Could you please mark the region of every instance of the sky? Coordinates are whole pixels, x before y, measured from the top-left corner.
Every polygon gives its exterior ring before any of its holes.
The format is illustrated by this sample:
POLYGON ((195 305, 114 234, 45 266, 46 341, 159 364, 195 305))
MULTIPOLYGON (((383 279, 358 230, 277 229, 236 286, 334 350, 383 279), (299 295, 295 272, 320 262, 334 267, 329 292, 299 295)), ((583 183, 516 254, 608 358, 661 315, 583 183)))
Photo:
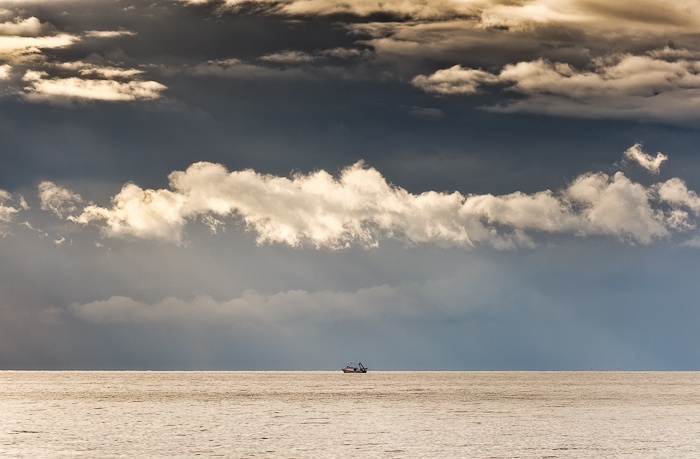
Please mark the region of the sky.
POLYGON ((334 370, 356 361, 379 370, 700 370, 700 146, 700 3, 696 0, 417 0, 113 0, 0 0, 0 369, 107 369, 334 370))

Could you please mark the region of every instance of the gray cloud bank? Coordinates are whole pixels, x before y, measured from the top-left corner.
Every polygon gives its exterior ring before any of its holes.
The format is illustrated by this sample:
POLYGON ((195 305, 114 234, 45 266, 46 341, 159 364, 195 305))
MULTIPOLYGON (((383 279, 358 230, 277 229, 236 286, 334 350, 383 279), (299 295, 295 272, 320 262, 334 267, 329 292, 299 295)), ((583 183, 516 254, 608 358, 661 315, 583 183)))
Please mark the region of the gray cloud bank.
MULTIPOLYGON (((431 312, 421 306, 430 297, 434 304, 438 297, 441 303, 446 302, 445 282, 431 282, 425 285, 409 284, 394 287, 383 285, 347 292, 293 290, 270 294, 247 289, 239 298, 219 302, 207 294, 188 300, 170 297, 155 303, 149 303, 122 296, 114 296, 107 299, 82 304, 74 303, 71 307, 71 312, 81 319, 92 322, 131 323, 170 323, 182 325, 254 322, 252 323, 339 322, 350 319, 356 320, 389 319, 412 320, 429 318, 431 312)), ((446 313, 445 305, 441 304, 442 313, 446 313)))
MULTIPOLYGON (((529 194, 518 192, 497 196, 489 194, 479 195, 431 191, 415 194, 388 182, 379 171, 360 162, 346 168, 336 178, 324 171, 282 177, 245 170, 229 172, 221 163, 197 162, 185 170, 170 173, 170 189, 145 189, 133 183, 126 184, 107 207, 85 202, 82 196, 47 180, 39 185, 41 208, 69 221, 82 225, 97 225, 105 237, 128 237, 163 240, 183 244, 186 225, 194 221, 202 221, 214 231, 223 226, 227 217, 240 220, 246 229, 256 233, 258 244, 277 243, 291 246, 339 249, 356 245, 373 248, 386 238, 396 238, 410 244, 432 243, 437 245, 470 247, 484 245, 502 249, 536 246, 532 234, 567 234, 577 236, 603 235, 634 243, 646 243, 697 227, 695 219, 700 212, 700 197, 678 177, 646 186, 632 180, 622 173, 584 173, 556 192, 547 190, 529 194)), ((636 144, 625 151, 624 161, 635 163, 656 174, 667 157, 660 153, 652 158, 636 144)), ((6 226, 27 203, 4 192, 0 206, 0 217, 6 226)))

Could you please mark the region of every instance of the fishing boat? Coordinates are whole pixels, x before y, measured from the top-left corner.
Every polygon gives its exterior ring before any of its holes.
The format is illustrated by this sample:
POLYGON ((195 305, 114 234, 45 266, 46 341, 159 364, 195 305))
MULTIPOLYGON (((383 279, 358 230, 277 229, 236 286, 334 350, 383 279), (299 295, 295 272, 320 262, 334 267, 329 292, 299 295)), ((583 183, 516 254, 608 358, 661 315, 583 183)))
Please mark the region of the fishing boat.
POLYGON ((348 365, 341 370, 345 373, 367 373, 367 368, 363 366, 361 362, 359 362, 357 367, 353 366, 352 364, 348 365))

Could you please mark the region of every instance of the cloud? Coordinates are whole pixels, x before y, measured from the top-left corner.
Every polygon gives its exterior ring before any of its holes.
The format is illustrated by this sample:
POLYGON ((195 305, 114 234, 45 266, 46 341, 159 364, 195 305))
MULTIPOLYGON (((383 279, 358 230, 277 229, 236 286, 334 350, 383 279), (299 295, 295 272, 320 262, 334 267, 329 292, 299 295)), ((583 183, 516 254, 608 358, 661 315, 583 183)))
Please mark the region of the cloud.
MULTIPOLYGON (((533 233, 555 233, 581 236, 602 235, 645 244, 695 226, 694 216, 700 212, 694 192, 682 188, 683 182, 675 179, 647 187, 632 181, 621 172, 610 175, 602 173, 584 173, 559 192, 547 190, 532 194, 517 192, 505 195, 468 195, 431 191, 414 194, 391 184, 376 170, 359 162, 343 170, 337 178, 324 171, 296 174, 289 178, 262 174, 249 170, 229 172, 220 164, 201 162, 169 175, 170 189, 151 190, 129 183, 113 198, 111 208, 90 204, 68 219, 77 223, 99 225, 107 237, 155 238, 182 244, 184 229, 188 222, 213 216, 219 226, 223 217, 239 218, 247 229, 256 232, 258 244, 279 243, 295 247, 310 246, 318 248, 340 249, 354 245, 374 248, 383 238, 397 238, 409 244, 432 244, 469 247, 485 244, 500 249, 534 246, 533 233)), ((58 201, 53 208, 63 209, 58 201)))
POLYGON ((260 57, 259 59, 267 62, 291 64, 304 63, 312 62, 316 59, 311 55, 305 52, 290 50, 286 50, 281 52, 270 54, 260 57))
POLYGON ((682 244, 683 246, 692 248, 696 249, 700 249, 700 236, 695 236, 682 244))
POLYGON ((228 59, 211 60, 195 65, 197 66, 167 70, 170 72, 180 73, 180 72, 196 76, 203 77, 237 78, 246 79, 271 78, 269 79, 286 78, 303 78, 301 79, 314 78, 311 74, 299 68, 281 68, 250 64, 235 58, 228 59))
POLYGON ((135 34, 128 31, 88 31, 80 35, 56 33, 56 27, 33 16, 25 19, 18 17, 0 24, 0 58, 7 62, 0 68, 0 79, 11 80, 16 77, 16 81, 3 92, 8 95, 18 95, 29 102, 46 102, 54 104, 69 105, 77 101, 97 100, 102 101, 121 101, 150 100, 160 98, 166 86, 154 81, 143 81, 137 77, 143 71, 111 65, 102 66, 79 61, 71 62, 57 62, 43 52, 47 49, 65 48, 71 46, 87 37, 96 38, 108 38, 135 34))
POLYGON ((411 107, 409 113, 419 118, 428 119, 438 119, 444 117, 445 115, 444 111, 438 108, 430 107, 421 107, 415 106, 411 107))
POLYGON ((84 208, 82 214, 76 217, 70 216, 70 220, 85 224, 95 221, 102 221, 106 224, 105 231, 109 236, 123 236, 128 235, 145 238, 158 238, 180 243, 182 229, 185 224, 184 197, 180 194, 166 190, 144 190, 133 184, 127 184, 113 200, 114 205, 111 210, 94 205, 90 205, 84 208))
POLYGON ((92 30, 84 33, 85 37, 96 38, 114 38, 124 36, 135 36, 136 34, 135 32, 124 30, 92 30))
POLYGON ((40 201, 40 205, 41 209, 50 211, 60 217, 64 217, 72 213, 76 213, 78 209, 77 205, 84 201, 81 196, 63 187, 61 187, 52 182, 45 181, 38 184, 38 190, 40 201))
MULTIPOLYGON (((545 38, 563 37, 596 40, 602 37, 607 40, 612 38, 643 39, 671 34, 681 36, 694 34, 700 25, 700 15, 693 0, 681 0, 671 3, 658 0, 620 0, 612 4, 604 0, 525 0, 514 2, 505 2, 501 0, 422 0, 416 1, 394 0, 356 0, 352 1, 338 0, 180 0, 185 4, 199 5, 208 3, 216 6, 218 12, 227 11, 238 13, 264 13, 296 17, 340 15, 352 15, 370 22, 378 15, 391 16, 395 21, 386 25, 383 30, 405 30, 404 25, 410 26, 427 23, 445 23, 469 18, 469 22, 462 22, 463 33, 468 28, 479 29, 485 36, 495 30, 518 33, 545 38), (646 37, 640 37, 640 27, 644 27, 646 37)), ((455 33, 451 39, 460 39, 455 33)))
POLYGON ((681 59, 696 60, 694 61, 700 60, 700 50, 682 49, 674 46, 667 46, 661 49, 650 50, 647 54, 653 58, 662 59, 670 61, 681 59))
POLYGON ((10 193, 4 190, 0 189, 0 237, 4 237, 10 234, 9 223, 13 222, 17 213, 23 210, 28 210, 29 207, 23 197, 23 196, 10 193))
POLYGON ((591 70, 581 71, 566 63, 551 63, 543 59, 506 65, 498 74, 456 66, 427 75, 416 76, 411 83, 427 92, 445 95, 463 94, 468 95, 483 91, 490 85, 502 85, 506 90, 526 97, 486 108, 499 112, 525 112, 591 118, 617 118, 648 119, 676 122, 697 120, 700 116, 695 108, 700 97, 700 62, 684 60, 672 62, 647 56, 639 56, 624 54, 594 60, 591 70))
POLYGON ((682 0, 671 3, 654 0, 626 0, 618 1, 613 4, 604 0, 528 0, 519 2, 490 1, 480 14, 482 27, 495 27, 513 29, 530 29, 539 25, 543 26, 555 24, 581 28, 590 28, 594 30, 618 28, 619 33, 631 32, 632 28, 646 25, 650 33, 659 28, 684 31, 690 31, 700 25, 700 15, 693 0, 682 0))
POLYGON ((180 0, 185 4, 199 5, 210 3, 218 6, 220 10, 239 12, 255 7, 271 13, 292 16, 320 16, 350 14, 360 17, 368 17, 380 14, 390 15, 406 21, 428 21, 445 20, 461 17, 478 17, 484 28, 531 28, 535 25, 563 24, 613 27, 617 24, 624 26, 655 23, 691 31, 700 23, 700 17, 692 0, 681 0, 671 4, 654 0, 621 0, 612 5, 604 0, 526 0, 514 2, 505 2, 501 0, 419 0, 415 1, 395 0, 234 0, 180 0))
MULTIPOLYGON (((225 10, 240 14, 270 14, 302 20, 331 15, 353 34, 362 37, 355 43, 372 49, 371 55, 362 56, 375 77, 407 81, 427 92, 445 96, 505 91, 506 102, 489 104, 485 109, 502 113, 532 113, 581 118, 631 119, 682 125, 696 124, 700 117, 696 109, 700 95, 699 51, 692 37, 700 27, 700 11, 692 0, 682 0, 672 3, 654 0, 608 2, 603 0, 527 0, 512 2, 497 0, 424 0, 415 2, 363 0, 349 2, 340 0, 233 0, 213 1, 191 0, 182 3, 196 4, 211 3, 218 12, 225 10), (434 69, 435 62, 452 64, 444 68, 434 69)), ((321 58, 323 54, 289 50, 261 57, 261 61, 288 65, 310 63, 321 58)), ((228 75, 283 75, 270 70, 247 64, 222 70, 228 75)))
POLYGON ((97 101, 116 102, 158 99, 167 87, 157 82, 134 80, 125 82, 108 79, 87 79, 79 77, 70 77, 66 78, 52 77, 46 72, 28 70, 23 78, 26 84, 21 95, 27 100, 33 102, 46 102, 61 105, 69 104, 74 101, 97 101))
POLYGON ((64 48, 71 45, 80 39, 77 36, 64 33, 55 33, 53 26, 46 23, 41 23, 39 19, 33 16, 25 19, 18 17, 0 24, 0 57, 6 60, 17 60, 29 55, 41 54, 43 49, 47 49, 64 48))
POLYGON ((641 148, 641 144, 637 143, 625 151, 623 157, 626 160, 630 160, 635 162, 645 169, 655 174, 659 174, 661 165, 669 158, 667 156, 659 152, 655 157, 643 152, 641 148))
MULTIPOLYGON (((122 296, 114 296, 108 299, 82 304, 72 304, 71 309, 74 314, 84 320, 95 322, 128 323, 172 323, 184 325, 203 323, 211 325, 252 321, 286 321, 297 318, 316 319, 324 312, 320 305, 332 308, 343 315, 339 304, 346 305, 353 309, 352 303, 340 295, 329 292, 320 292, 313 294, 303 291, 291 291, 275 294, 261 294, 255 291, 249 290, 242 297, 222 302, 217 301, 209 296, 200 296, 188 301, 178 298, 170 297, 156 303, 150 304, 122 296)), ((353 297, 352 293, 344 296, 353 297)), ((331 312, 327 310, 324 315, 331 312)))
POLYGON ((45 30, 45 26, 41 24, 38 18, 34 17, 31 17, 26 19, 16 18, 12 21, 8 21, 0 24, 0 35, 5 36, 24 36, 35 37, 43 34, 45 30))
MULTIPOLYGON (((100 323, 163 323, 187 326, 202 324, 230 326, 251 323, 276 323, 288 326, 294 322, 311 323, 345 322, 349 320, 435 320, 436 315, 468 314, 472 308, 484 307, 476 304, 465 307, 464 302, 454 300, 460 297, 466 280, 462 277, 433 280, 422 283, 408 283, 392 286, 386 284, 373 286, 352 291, 310 291, 298 289, 266 294, 249 288, 238 297, 220 302, 208 295, 200 295, 188 300, 174 297, 167 297, 160 301, 150 303, 119 295, 103 300, 72 304, 70 310, 76 316, 86 321, 100 323)), ((483 293, 483 285, 479 293, 475 293, 475 298, 483 293)), ((472 278, 466 282, 475 282, 472 278)))
POLYGON ((678 178, 672 178, 665 182, 658 184, 656 188, 659 197, 662 201, 678 207, 686 207, 696 214, 700 213, 700 198, 695 191, 688 189, 684 181, 678 178))
POLYGON ((0 55, 11 55, 20 56, 28 54, 34 54, 41 53, 41 49, 61 48, 68 47, 80 39, 75 36, 67 34, 59 34, 52 36, 26 37, 24 36, 0 36, 0 55))
POLYGON ((257 4, 278 14, 318 16, 340 14, 351 14, 361 17, 366 17, 379 14, 388 14, 407 21, 437 21, 468 17, 476 17, 483 28, 531 29, 536 26, 567 25, 574 27, 613 28, 631 28, 643 25, 677 29, 693 33, 700 24, 700 15, 693 0, 681 0, 672 4, 655 0, 621 0, 612 5, 604 0, 527 0, 515 2, 505 2, 501 0, 424 0, 408 2, 403 0, 355 0, 351 2, 340 0, 224 0, 224 6, 234 10, 240 10, 241 5, 257 4))
POLYGON ((583 175, 575 180, 566 191, 566 196, 570 198, 572 202, 583 206, 580 212, 595 233, 602 234, 620 234, 643 243, 649 243, 656 238, 666 236, 671 228, 675 228, 678 224, 671 218, 667 218, 660 209, 652 207, 650 203, 650 192, 640 184, 632 182, 619 171, 611 177, 606 174, 600 173, 583 175))
POLYGON ((4 190, 0 190, 0 222, 4 222, 6 223, 12 220, 13 216, 19 209, 7 204, 11 201, 11 194, 4 190))
POLYGON ((567 57, 576 62, 609 53, 613 42, 616 52, 631 53, 657 48, 662 44, 675 41, 687 47, 695 47, 693 37, 700 26, 700 13, 694 0, 667 2, 660 0, 621 0, 613 3, 603 0, 526 0, 518 1, 488 0, 422 0, 418 1, 382 0, 182 0, 183 4, 210 4, 218 15, 226 11, 236 14, 267 14, 303 20, 318 17, 334 16, 333 20, 357 34, 369 35, 370 39, 364 43, 375 50, 379 56, 398 55, 405 58, 431 61, 452 58, 455 63, 491 61, 491 65, 503 65, 514 62, 514 56, 541 57, 556 60, 567 57))
POLYGON ((143 73, 143 71, 135 69, 128 69, 112 66, 98 65, 90 63, 78 61, 73 62, 68 62, 54 65, 55 67, 64 70, 72 71, 77 73, 81 76, 88 76, 97 77, 105 79, 125 78, 127 79, 132 78, 143 73))
POLYGON ((415 86, 428 92, 446 95, 461 94, 474 94, 480 91, 480 86, 487 83, 495 83, 499 82, 499 77, 481 70, 466 69, 456 65, 447 69, 439 70, 431 75, 420 75, 413 78, 412 83, 415 86))
POLYGON ((368 16, 381 13, 414 19, 432 19, 472 14, 475 7, 487 3, 482 0, 422 0, 418 1, 390 0, 381 1, 373 0, 355 0, 350 2, 341 0, 225 0, 221 1, 195 0, 180 0, 184 3, 191 4, 202 4, 211 3, 219 5, 220 9, 237 12, 253 5, 274 13, 293 16, 321 16, 341 14, 351 14, 359 16, 368 16))
POLYGON ((164 73, 171 75, 183 74, 199 77, 212 77, 251 80, 265 79, 274 80, 294 80, 315 81, 323 78, 345 80, 364 80, 368 77, 362 67, 352 68, 336 65, 327 64, 339 59, 347 60, 365 56, 372 53, 349 48, 334 48, 326 50, 320 50, 310 53, 291 50, 260 56, 255 64, 234 58, 211 60, 192 66, 175 67, 163 68, 164 73))
POLYGON ((349 48, 337 47, 335 48, 327 49, 318 51, 318 55, 322 57, 330 58, 345 59, 349 59, 372 56, 372 52, 367 49, 349 48))

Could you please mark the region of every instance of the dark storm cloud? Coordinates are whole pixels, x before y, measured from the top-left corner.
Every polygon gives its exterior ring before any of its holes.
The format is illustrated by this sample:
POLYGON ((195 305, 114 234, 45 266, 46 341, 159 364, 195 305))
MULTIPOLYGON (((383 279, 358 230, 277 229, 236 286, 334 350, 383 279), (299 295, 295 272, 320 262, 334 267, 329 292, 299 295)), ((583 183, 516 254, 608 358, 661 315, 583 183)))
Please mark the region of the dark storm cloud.
MULTIPOLYGON (((470 87, 472 93, 485 84, 496 84, 527 98, 492 104, 494 110, 510 112, 524 111, 576 117, 650 119, 681 123, 692 122, 693 109, 682 104, 694 98, 694 60, 689 60, 694 44, 688 41, 699 21, 692 9, 686 10, 682 4, 655 9, 653 14, 639 15, 637 6, 624 2, 612 8, 601 3, 571 1, 556 7, 544 0, 512 4, 491 1, 457 2, 334 2, 260 1, 117 3, 77 16, 57 14, 75 3, 59 3, 49 9, 30 2, 22 14, 43 13, 6 24, 7 33, 17 30, 55 32, 41 39, 64 40, 56 45, 42 45, 52 53, 40 54, 44 64, 3 70, 22 75, 19 92, 28 100, 61 103, 73 100, 127 101, 162 98, 167 88, 181 83, 174 77, 182 66, 196 74, 214 74, 252 78, 274 75, 303 78, 311 74, 327 77, 362 74, 362 78, 412 80, 425 91, 452 94, 464 91, 436 89, 429 82, 444 79, 447 71, 463 69, 465 73, 451 77, 456 87, 470 87), (64 71, 89 64, 105 66, 102 72, 66 76, 56 75, 56 59, 64 71), (645 88, 637 89, 637 72, 655 71, 665 84, 648 82, 645 88), (632 88, 633 94, 610 101, 604 96, 608 89, 632 88), (683 58, 668 53, 656 58, 672 38, 674 47, 686 52, 683 58), (349 55, 360 58, 327 66, 318 60, 349 55), (401 20, 376 22, 372 14, 390 14, 401 20), (545 92, 552 85, 561 87, 561 92, 545 92), (571 92, 579 98, 574 104, 567 98, 571 92), (647 33, 642 37, 636 31, 643 25, 647 33), (164 80, 157 69, 168 68, 164 80), (608 46, 614 38, 616 48, 608 46), (603 92, 590 89, 600 86, 603 92)), ((181 96, 175 89, 169 95, 177 100, 181 96)))
MULTIPOLYGON (((90 65, 134 73, 134 81, 98 78, 86 94, 97 98, 101 89, 113 88, 122 99, 143 97, 132 109, 112 106, 109 113, 96 106, 91 113, 70 114, 84 132, 72 134, 76 142, 86 142, 95 131, 111 136, 115 125, 122 133, 103 145, 89 146, 93 152, 109 148, 126 160, 111 164, 113 153, 101 158, 107 171, 128 168, 118 181, 139 180, 146 172, 128 159, 156 154, 165 163, 152 180, 192 162, 183 157, 199 150, 202 158, 222 162, 233 168, 248 167, 283 174, 292 169, 321 167, 330 171, 364 158, 407 186, 417 177, 394 177, 391 171, 406 167, 402 159, 412 155, 419 161, 427 149, 439 150, 442 160, 462 163, 465 153, 462 140, 446 125, 462 118, 465 133, 497 130, 511 122, 503 116, 487 117, 471 113, 471 107, 493 104, 495 100, 459 98, 454 102, 419 96, 409 84, 414 77, 441 69, 443 65, 498 66, 521 59, 533 59, 550 49, 573 49, 569 46, 541 47, 542 37, 514 29, 478 28, 479 15, 460 13, 457 21, 451 12, 456 6, 451 2, 416 4, 417 18, 404 15, 401 21, 374 23, 371 15, 347 16, 344 23, 338 17, 308 13, 289 21, 284 12, 245 10, 245 14, 223 13, 217 5, 204 4, 127 2, 103 4, 77 14, 61 14, 81 4, 71 2, 42 5, 29 2, 23 9, 25 17, 36 17, 56 34, 70 34, 78 39, 69 46, 43 50, 43 64, 34 70, 52 73, 57 79, 15 70, 16 88, 34 100, 67 101, 57 95, 50 97, 40 88, 79 90, 81 81, 67 69, 90 65), (451 115, 435 126, 423 126, 411 106, 429 106, 451 115), (278 125, 279 144, 265 135, 266 125, 278 125), (257 154, 260 149, 275 151, 276 160, 257 154), (209 75, 249 81, 200 79, 209 75), (393 150, 402 150, 402 155, 388 165, 393 150), (127 141, 139 130, 139 145, 127 141), (409 129, 403 117, 408 114, 415 119, 409 129), (288 82, 256 81, 260 76, 288 82), (143 109, 156 110, 156 114, 133 113, 143 109), (201 150, 203 137, 213 144, 201 150), (405 54, 392 46, 407 46, 405 54), (484 58, 494 60, 488 64, 475 61, 484 58), (460 47, 464 41, 478 47, 460 47), (377 150, 385 150, 376 158, 372 157, 377 150), (359 80, 365 83, 351 84, 347 80, 359 80)), ((16 110, 7 99, 8 109, 20 113, 28 109, 36 122, 45 117, 56 123, 44 107, 16 110)), ((620 151, 634 141, 649 139, 633 135, 615 146, 620 151)), ((79 154, 90 164, 95 152, 79 154)), ((68 144, 63 153, 77 155, 68 144)), ((370 11, 375 3, 367 2, 363 7, 370 11)), ((492 148, 488 145, 480 145, 474 151, 492 148)), ((61 171, 65 166, 55 165, 52 170, 61 171)), ((62 130, 76 127, 66 126, 49 129, 62 130)), ((576 169, 562 173, 572 177, 576 169)), ((581 37, 571 36, 571 44, 581 37)), ((388 2, 386 8, 399 8, 388 2)), ((455 181, 447 187, 460 187, 455 181)))
MULTIPOLYGON (((252 168, 281 175, 293 170, 323 169, 333 173, 361 158, 410 190, 421 191, 436 188, 428 177, 450 181, 438 186, 468 192, 536 191, 543 188, 533 174, 546 172, 535 166, 541 158, 549 163, 547 188, 558 188, 582 170, 596 170, 617 160, 620 151, 641 140, 666 151, 663 140, 679 138, 659 129, 655 135, 634 123, 617 125, 626 133, 620 136, 601 124, 511 117, 502 111, 536 111, 571 116, 620 117, 613 102, 626 103, 625 98, 578 100, 576 104, 555 94, 542 100, 540 88, 526 89, 526 80, 507 80, 517 90, 498 95, 498 90, 472 96, 437 97, 421 93, 409 82, 455 65, 484 71, 499 78, 502 66, 549 56, 551 63, 568 62, 574 75, 597 77, 584 71, 593 56, 610 49, 611 33, 616 33, 615 46, 630 52, 661 52, 672 37, 677 57, 654 54, 653 59, 689 59, 693 14, 680 22, 674 6, 658 10, 662 17, 640 37, 633 29, 643 20, 631 16, 615 26, 601 4, 571 2, 556 8, 544 1, 507 6, 496 2, 446 2, 406 2, 305 3, 309 11, 289 13, 295 2, 267 2, 260 7, 225 12, 225 2, 189 4, 185 2, 117 2, 86 5, 80 2, 9 2, 7 21, 20 26, 34 16, 39 21, 42 38, 72 37, 70 44, 56 48, 41 47, 36 62, 6 69, 12 89, 0 103, 8 116, 3 124, 15 136, 6 136, 5 161, 16 169, 0 171, 7 189, 53 177, 84 180, 80 169, 118 184, 128 181, 162 186, 167 172, 188 167, 193 158, 222 163, 231 169, 252 168), (554 130, 576 136, 593 129, 600 136, 565 145, 558 137, 547 135, 554 130), (35 101, 55 101, 80 110, 65 112, 16 100, 15 93, 35 101), (496 182, 467 164, 502 169, 496 182), (580 168, 553 151, 568 151, 588 163, 580 168), (31 163, 43 173, 33 180, 23 173, 31 163), (500 113, 489 115, 472 111, 482 106, 495 107, 500 113), (100 89, 119 99, 123 102, 99 101, 100 89), (412 107, 429 107, 442 117, 426 116, 412 107), (91 98, 60 96, 68 90, 91 98), (543 11, 527 20, 528 7, 543 11), (376 12, 394 14, 377 23, 376 12), (140 168, 142 159, 158 165, 140 168), (567 15, 553 15, 554 10, 568 11, 567 15), (522 154, 511 152, 515 144, 522 154), (26 69, 49 74, 26 73, 26 69), (103 77, 110 70, 115 78, 103 77)), ((641 107, 624 117, 648 120, 686 116, 676 106, 653 104, 654 119, 641 107)), ((692 106, 687 90, 663 92, 661 96, 692 106)), ((677 61, 673 66, 690 71, 690 65, 677 61)), ((684 156, 686 148, 676 148, 671 153, 684 156)))
MULTIPOLYGON (((672 123, 696 125, 693 101, 697 98, 697 83, 693 82, 698 62, 692 57, 696 43, 693 37, 700 21, 692 3, 678 3, 661 7, 650 1, 642 15, 637 2, 620 2, 612 7, 603 2, 570 1, 558 4, 543 0, 515 3, 492 1, 457 2, 441 1, 407 3, 362 1, 353 2, 267 1, 240 2, 232 0, 217 3, 217 9, 239 12, 246 6, 257 5, 270 15, 306 18, 328 18, 338 14, 354 15, 356 20, 346 22, 346 27, 358 36, 358 42, 374 49, 373 64, 381 63, 398 78, 412 78, 419 88, 442 94, 473 93, 483 84, 496 84, 527 97, 492 106, 494 110, 510 112, 522 111, 575 117, 647 119, 672 123), (375 22, 370 16, 379 13, 395 15, 395 21, 375 22), (685 52, 682 59, 665 51, 668 44, 685 52), (639 84, 640 75, 657 74, 659 78, 639 84), (606 94, 615 89, 623 94, 610 101, 606 94), (448 90, 443 82, 449 78, 455 86, 448 90), (442 66, 448 66, 430 75, 421 75, 442 66), (440 82, 441 87, 431 86, 432 81, 440 82)), ((188 3, 209 4, 200 0, 188 3)))

